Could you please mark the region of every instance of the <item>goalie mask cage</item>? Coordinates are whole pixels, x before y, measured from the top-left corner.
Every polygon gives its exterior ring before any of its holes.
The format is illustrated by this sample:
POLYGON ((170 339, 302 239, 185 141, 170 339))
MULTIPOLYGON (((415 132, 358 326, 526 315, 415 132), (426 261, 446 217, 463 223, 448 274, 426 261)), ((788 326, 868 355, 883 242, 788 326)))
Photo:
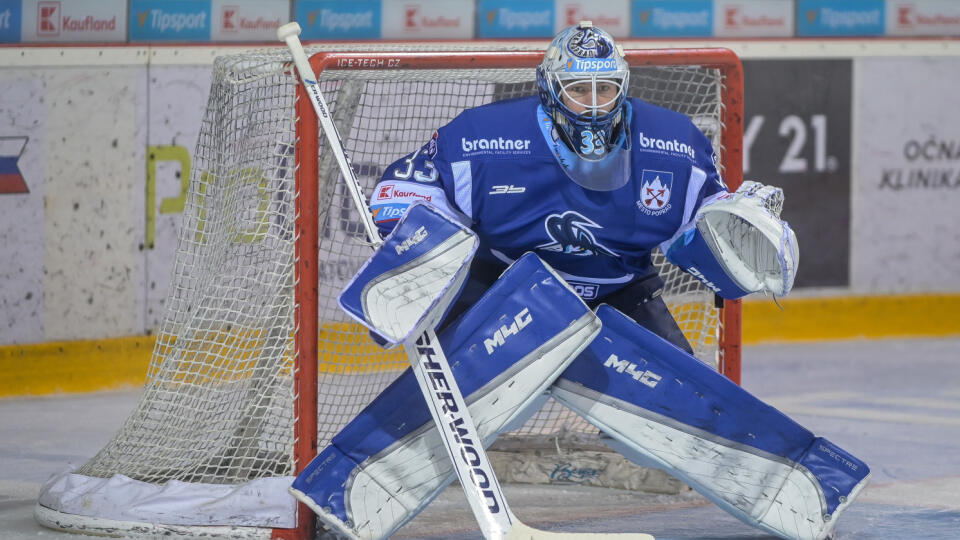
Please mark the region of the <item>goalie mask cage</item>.
MULTIPOLYGON (((217 58, 210 95, 196 150, 164 320, 160 325, 142 399, 114 439, 83 467, 55 476, 44 486, 36 510, 37 519, 46 526, 90 534, 307 538, 313 534, 313 516, 286 492, 291 480, 330 439, 408 365, 402 351, 383 351, 338 309, 336 295, 370 253, 362 228, 319 128, 315 114, 293 71, 285 48, 217 58)), ((315 53, 310 59, 366 195, 389 164, 420 146, 463 109, 500 99, 536 93, 535 68, 543 56, 541 51, 412 51, 315 53)), ((709 136, 720 156, 719 167, 732 191, 742 182, 742 68, 735 54, 723 49, 627 50, 631 70, 629 95, 684 113, 709 136)), ((655 260, 668 285, 662 295, 699 356, 739 383, 740 302, 728 302, 718 310, 713 293, 656 255, 655 260)), ((551 400, 512 437, 512 441, 597 431, 551 400)))

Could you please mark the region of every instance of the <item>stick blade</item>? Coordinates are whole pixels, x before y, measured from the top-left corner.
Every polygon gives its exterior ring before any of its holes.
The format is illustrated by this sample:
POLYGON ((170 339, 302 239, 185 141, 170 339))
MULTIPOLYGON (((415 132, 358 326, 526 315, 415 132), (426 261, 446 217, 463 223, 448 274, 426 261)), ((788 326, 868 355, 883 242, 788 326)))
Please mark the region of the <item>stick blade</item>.
POLYGON ((576 533, 544 531, 527 526, 518 520, 514 519, 512 527, 508 532, 505 538, 507 540, 655 540, 654 536, 642 533, 576 533))

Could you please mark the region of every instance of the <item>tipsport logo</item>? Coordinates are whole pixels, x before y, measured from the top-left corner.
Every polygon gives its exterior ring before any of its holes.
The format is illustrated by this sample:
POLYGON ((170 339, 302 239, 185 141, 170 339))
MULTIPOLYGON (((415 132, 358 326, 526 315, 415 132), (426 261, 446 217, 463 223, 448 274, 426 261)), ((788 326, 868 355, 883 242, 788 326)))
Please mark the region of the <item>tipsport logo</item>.
POLYGON ((587 256, 602 255, 614 257, 620 256, 599 243, 590 229, 603 229, 600 225, 574 211, 568 211, 561 214, 552 214, 545 219, 544 226, 547 234, 553 241, 537 246, 537 249, 583 257, 587 256))
MULTIPOLYGON (((211 24, 210 5, 180 2, 171 2, 170 5, 163 4, 163 8, 151 6, 145 9, 140 9, 136 6, 131 6, 130 19, 130 33, 131 40, 209 40, 211 36, 211 24)), ((238 23, 233 19, 232 24, 238 23)))
POLYGON ((185 30, 194 30, 206 28, 207 16, 206 12, 190 13, 171 13, 158 9, 150 9, 143 12, 138 12, 138 24, 141 29, 145 27, 162 32, 171 31, 180 33, 185 30))
POLYGON ((596 72, 613 71, 618 68, 616 59, 596 59, 590 58, 586 59, 578 58, 568 60, 566 67, 566 71, 571 72, 596 72))
POLYGON ((330 32, 339 32, 348 33, 359 30, 369 30, 375 27, 374 14, 372 10, 356 12, 341 12, 330 9, 323 9, 308 13, 308 24, 311 26, 316 26, 330 32))
POLYGON ((337 39, 341 38, 372 39, 379 38, 381 30, 382 7, 379 2, 320 2, 303 0, 295 3, 295 19, 306 23, 302 35, 302 39, 337 39))
POLYGON ((11 30, 13 27, 13 10, 9 7, 0 11, 0 32, 5 31, 11 30))
POLYGON ((802 9, 798 11, 797 26, 797 33, 802 36, 821 35, 839 36, 844 35, 883 35, 885 31, 885 5, 883 0, 860 0, 856 3, 850 2, 841 3, 831 0, 806 0, 802 9))

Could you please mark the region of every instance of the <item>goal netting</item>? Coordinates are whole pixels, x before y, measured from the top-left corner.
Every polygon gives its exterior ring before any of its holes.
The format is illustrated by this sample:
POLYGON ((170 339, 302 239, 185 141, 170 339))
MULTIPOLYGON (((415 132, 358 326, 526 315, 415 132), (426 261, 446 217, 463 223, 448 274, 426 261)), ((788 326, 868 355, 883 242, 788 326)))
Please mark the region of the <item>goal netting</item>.
MULTIPOLYGON (((228 537, 261 536, 289 528, 291 537, 306 530, 286 487, 299 469, 408 365, 402 350, 383 351, 337 307, 336 296, 371 251, 333 159, 320 140, 310 104, 299 98, 287 51, 279 49, 217 58, 181 225, 165 316, 159 328, 142 399, 113 440, 86 464, 51 480, 42 492, 36 514, 43 524, 78 532, 119 531, 124 534, 221 534, 228 537)), ((435 130, 465 109, 500 99, 536 93, 535 66, 542 52, 333 52, 311 58, 325 96, 362 185, 369 191, 389 164, 426 142, 435 130)), ((739 182, 739 126, 731 121, 738 100, 739 66, 729 51, 628 51, 631 95, 686 114, 710 137, 721 156, 721 169, 733 189, 739 182)), ((658 266, 667 283, 664 298, 699 357, 736 378, 738 336, 723 332, 713 294, 657 256, 658 266)), ((570 412, 550 400, 524 427, 508 435, 514 445, 526 440, 589 438, 597 431, 570 412)))

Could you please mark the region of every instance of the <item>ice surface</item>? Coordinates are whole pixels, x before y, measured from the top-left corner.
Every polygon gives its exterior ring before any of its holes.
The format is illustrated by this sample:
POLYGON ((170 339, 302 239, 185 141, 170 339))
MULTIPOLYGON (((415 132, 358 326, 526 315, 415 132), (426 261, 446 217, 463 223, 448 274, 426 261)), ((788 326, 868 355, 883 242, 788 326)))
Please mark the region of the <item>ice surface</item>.
MULTIPOLYGON (((865 460, 873 470, 873 481, 837 525, 837 540, 907 539, 912 540, 954 539, 960 537, 960 370, 960 338, 837 342, 745 347, 743 379, 744 387, 787 413, 819 435, 823 435, 865 460)), ((71 465, 79 466, 100 449, 116 431, 136 403, 139 391, 123 391, 96 394, 0 400, 0 539, 79 538, 43 528, 34 521, 32 513, 39 487, 51 474, 71 465)), ((661 540, 721 540, 771 538, 735 520, 693 493, 665 496, 575 486, 510 486, 504 488, 513 509, 528 524, 550 530, 605 532, 646 531, 661 540)), ((399 538, 481 538, 459 486, 453 485, 395 537, 399 538)))

